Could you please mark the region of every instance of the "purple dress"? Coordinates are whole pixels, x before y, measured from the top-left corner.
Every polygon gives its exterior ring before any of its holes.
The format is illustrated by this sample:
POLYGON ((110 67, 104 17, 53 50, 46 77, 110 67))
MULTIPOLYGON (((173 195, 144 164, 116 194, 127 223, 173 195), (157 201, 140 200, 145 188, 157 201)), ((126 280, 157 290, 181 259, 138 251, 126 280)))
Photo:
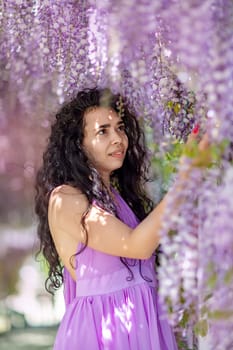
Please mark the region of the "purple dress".
MULTIPOLYGON (((175 339, 167 320, 162 316, 162 311, 157 299, 156 284, 156 277, 154 269, 154 257, 143 261, 140 275, 138 261, 131 259, 127 259, 134 275, 134 279, 129 279, 130 273, 118 257, 105 254, 87 247, 81 254, 77 255, 76 273, 77 277, 77 285, 72 279, 66 269, 64 273, 64 291, 66 306, 66 311, 59 327, 54 346, 54 350, 178 350, 175 339), (149 282, 142 278, 141 274, 146 278, 149 282)), ((131 209, 119 195, 115 193, 118 203, 118 217, 129 226, 133 228, 138 225, 138 221, 131 209)))

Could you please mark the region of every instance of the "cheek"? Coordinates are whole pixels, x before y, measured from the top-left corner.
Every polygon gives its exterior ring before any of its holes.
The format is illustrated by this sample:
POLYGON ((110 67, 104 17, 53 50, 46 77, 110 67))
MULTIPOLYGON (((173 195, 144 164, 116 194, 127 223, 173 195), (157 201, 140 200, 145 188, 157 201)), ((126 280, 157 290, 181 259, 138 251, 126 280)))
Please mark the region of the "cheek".
POLYGON ((84 143, 84 150, 87 157, 91 163, 93 163, 94 166, 96 164, 100 161, 101 157, 102 153, 103 155, 103 149, 102 151, 100 143, 96 140, 94 142, 94 140, 89 143, 84 143))
POLYGON ((129 142, 128 141, 128 137, 129 136, 125 135, 125 140, 124 143, 127 150, 128 148, 129 142))
POLYGON ((83 144, 83 148, 87 154, 92 154, 95 149, 96 144, 96 140, 92 139, 94 138, 91 139, 87 137, 86 140, 84 137, 83 144))

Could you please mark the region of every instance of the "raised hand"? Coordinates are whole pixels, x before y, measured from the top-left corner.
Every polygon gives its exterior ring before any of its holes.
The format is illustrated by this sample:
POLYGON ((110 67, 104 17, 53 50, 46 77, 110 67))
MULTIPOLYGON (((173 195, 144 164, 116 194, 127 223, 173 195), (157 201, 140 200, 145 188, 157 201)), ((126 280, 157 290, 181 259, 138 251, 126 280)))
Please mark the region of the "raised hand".
POLYGON ((208 167, 212 162, 212 152, 209 141, 209 137, 207 133, 204 134, 200 140, 199 131, 199 126, 196 126, 193 130, 191 134, 189 136, 184 148, 184 151, 180 161, 182 165, 186 160, 187 163, 187 158, 188 158, 190 166, 199 167, 208 167))

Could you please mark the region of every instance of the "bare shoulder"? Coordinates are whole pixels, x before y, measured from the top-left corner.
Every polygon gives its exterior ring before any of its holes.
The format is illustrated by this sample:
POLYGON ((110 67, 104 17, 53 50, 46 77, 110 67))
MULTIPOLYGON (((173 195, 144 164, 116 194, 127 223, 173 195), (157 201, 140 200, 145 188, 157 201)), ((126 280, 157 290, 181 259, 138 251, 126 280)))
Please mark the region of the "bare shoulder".
POLYGON ((50 198, 54 198, 56 199, 58 197, 63 198, 67 197, 71 198, 83 196, 85 197, 81 190, 70 185, 63 184, 55 188, 54 189, 51 194, 50 198))
POLYGON ((85 195, 78 189, 68 185, 62 185, 55 188, 50 195, 48 213, 48 217, 50 228, 55 227, 63 227, 64 225, 69 226, 69 223, 75 221, 76 223, 80 220, 82 215, 86 210, 88 206, 88 201, 85 195))
POLYGON ((80 214, 84 212, 87 208, 88 204, 88 201, 85 195, 80 190, 69 185, 62 185, 57 187, 51 192, 49 203, 49 208, 50 212, 56 210, 56 212, 65 211, 80 213, 80 214))

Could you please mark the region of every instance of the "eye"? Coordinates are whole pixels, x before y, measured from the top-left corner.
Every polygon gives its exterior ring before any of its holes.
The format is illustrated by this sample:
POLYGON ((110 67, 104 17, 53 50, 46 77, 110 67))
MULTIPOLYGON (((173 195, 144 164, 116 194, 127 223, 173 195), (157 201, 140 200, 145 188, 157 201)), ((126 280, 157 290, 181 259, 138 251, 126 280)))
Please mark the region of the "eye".
POLYGON ((97 133, 97 135, 104 135, 106 132, 106 130, 104 129, 100 129, 97 133))
POLYGON ((122 132, 125 132, 125 126, 126 125, 122 124, 117 128, 122 132))

